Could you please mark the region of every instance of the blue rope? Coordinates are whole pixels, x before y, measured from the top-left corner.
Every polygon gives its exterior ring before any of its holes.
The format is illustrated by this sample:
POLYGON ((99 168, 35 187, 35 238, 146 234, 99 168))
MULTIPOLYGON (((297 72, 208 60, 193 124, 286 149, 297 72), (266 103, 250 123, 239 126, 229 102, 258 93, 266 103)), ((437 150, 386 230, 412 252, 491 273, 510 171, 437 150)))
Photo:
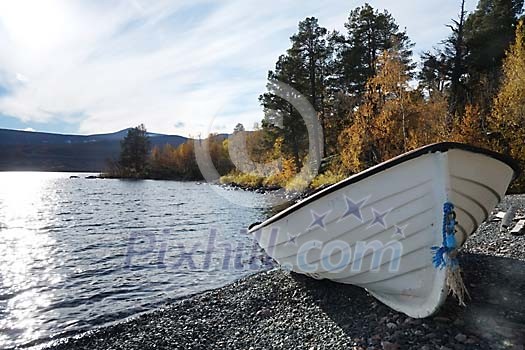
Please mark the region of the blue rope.
POLYGON ((455 227, 457 223, 453 204, 449 202, 446 202, 443 207, 443 218, 442 233, 443 239, 441 247, 434 246, 431 248, 434 254, 432 260, 434 267, 442 269, 448 265, 454 269, 459 265, 457 258, 450 258, 450 253, 457 248, 457 243, 455 235, 455 227), (449 262, 444 258, 446 254, 449 262))

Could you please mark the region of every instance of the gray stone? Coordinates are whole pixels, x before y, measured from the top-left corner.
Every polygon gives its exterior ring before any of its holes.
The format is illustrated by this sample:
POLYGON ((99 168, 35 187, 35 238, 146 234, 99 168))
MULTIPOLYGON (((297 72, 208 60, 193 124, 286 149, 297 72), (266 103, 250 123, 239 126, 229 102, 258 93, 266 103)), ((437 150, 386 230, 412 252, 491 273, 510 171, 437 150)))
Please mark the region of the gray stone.
POLYGON ((397 324, 392 322, 390 322, 386 324, 387 328, 389 329, 393 329, 397 328, 397 324))
POLYGON ((459 333, 453 338, 457 341, 463 343, 467 340, 467 336, 461 333, 459 333))
POLYGON ((400 345, 396 343, 392 343, 387 341, 383 341, 382 344, 383 349, 386 350, 398 350, 400 349, 400 345))

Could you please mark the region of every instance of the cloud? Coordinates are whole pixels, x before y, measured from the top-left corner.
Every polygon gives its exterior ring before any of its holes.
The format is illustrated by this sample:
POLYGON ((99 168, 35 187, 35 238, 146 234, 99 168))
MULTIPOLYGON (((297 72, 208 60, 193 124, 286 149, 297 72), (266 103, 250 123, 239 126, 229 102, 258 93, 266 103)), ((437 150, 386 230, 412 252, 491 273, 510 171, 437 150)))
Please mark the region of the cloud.
MULTIPOLYGON (((80 133, 108 132, 143 123, 153 132, 192 134, 204 134, 210 131, 229 132, 238 121, 249 128, 263 116, 257 98, 264 89, 267 70, 273 68, 276 58, 289 47, 289 38, 296 30, 298 21, 312 15, 319 17, 320 24, 330 29, 342 29, 351 9, 365 2, 361 1, 342 2, 333 0, 322 4, 315 1, 294 2, 272 0, 262 6, 254 2, 238 0, 218 2, 200 0, 188 2, 156 1, 130 1, 104 2, 53 0, 46 2, 0 1, 0 87, 9 93, 0 94, 0 114, 13 116, 27 123, 51 123, 64 122, 77 125, 80 133)), ((430 48, 446 36, 447 30, 444 25, 458 13, 458 4, 445 5, 437 1, 428 2, 398 1, 394 6, 389 0, 369 1, 376 8, 388 8, 417 44, 416 53, 430 48)))

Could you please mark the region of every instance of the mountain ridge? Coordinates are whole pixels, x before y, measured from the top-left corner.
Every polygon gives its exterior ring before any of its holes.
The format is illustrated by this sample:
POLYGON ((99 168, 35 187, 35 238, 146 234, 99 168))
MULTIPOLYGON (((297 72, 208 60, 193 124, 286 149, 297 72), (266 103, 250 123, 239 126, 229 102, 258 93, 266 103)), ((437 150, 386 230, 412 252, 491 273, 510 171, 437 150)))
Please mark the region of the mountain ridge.
MULTIPOLYGON (((45 132, 16 130, 0 128, 0 171, 32 170, 37 171, 64 171, 87 172, 102 172, 107 166, 108 160, 117 160, 120 152, 120 142, 126 135, 129 128, 112 133, 85 135, 60 134, 45 132)), ((170 135, 154 133, 148 133, 152 147, 168 144, 176 147, 189 139, 179 135, 170 135)))

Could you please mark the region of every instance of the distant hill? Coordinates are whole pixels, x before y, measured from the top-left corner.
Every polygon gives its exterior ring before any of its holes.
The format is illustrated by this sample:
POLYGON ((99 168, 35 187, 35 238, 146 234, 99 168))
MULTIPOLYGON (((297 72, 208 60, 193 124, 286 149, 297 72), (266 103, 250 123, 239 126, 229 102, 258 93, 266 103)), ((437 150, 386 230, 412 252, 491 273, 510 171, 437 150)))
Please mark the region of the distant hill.
MULTIPOLYGON (((127 134, 128 128, 114 133, 89 135, 68 135, 38 132, 32 132, 4 129, 0 129, 0 170, 70 171, 99 172, 104 170, 109 159, 118 159, 120 151, 120 142, 127 134)), ((177 146, 185 142, 187 138, 180 136, 149 133, 152 146, 162 146, 166 144, 177 146)))

